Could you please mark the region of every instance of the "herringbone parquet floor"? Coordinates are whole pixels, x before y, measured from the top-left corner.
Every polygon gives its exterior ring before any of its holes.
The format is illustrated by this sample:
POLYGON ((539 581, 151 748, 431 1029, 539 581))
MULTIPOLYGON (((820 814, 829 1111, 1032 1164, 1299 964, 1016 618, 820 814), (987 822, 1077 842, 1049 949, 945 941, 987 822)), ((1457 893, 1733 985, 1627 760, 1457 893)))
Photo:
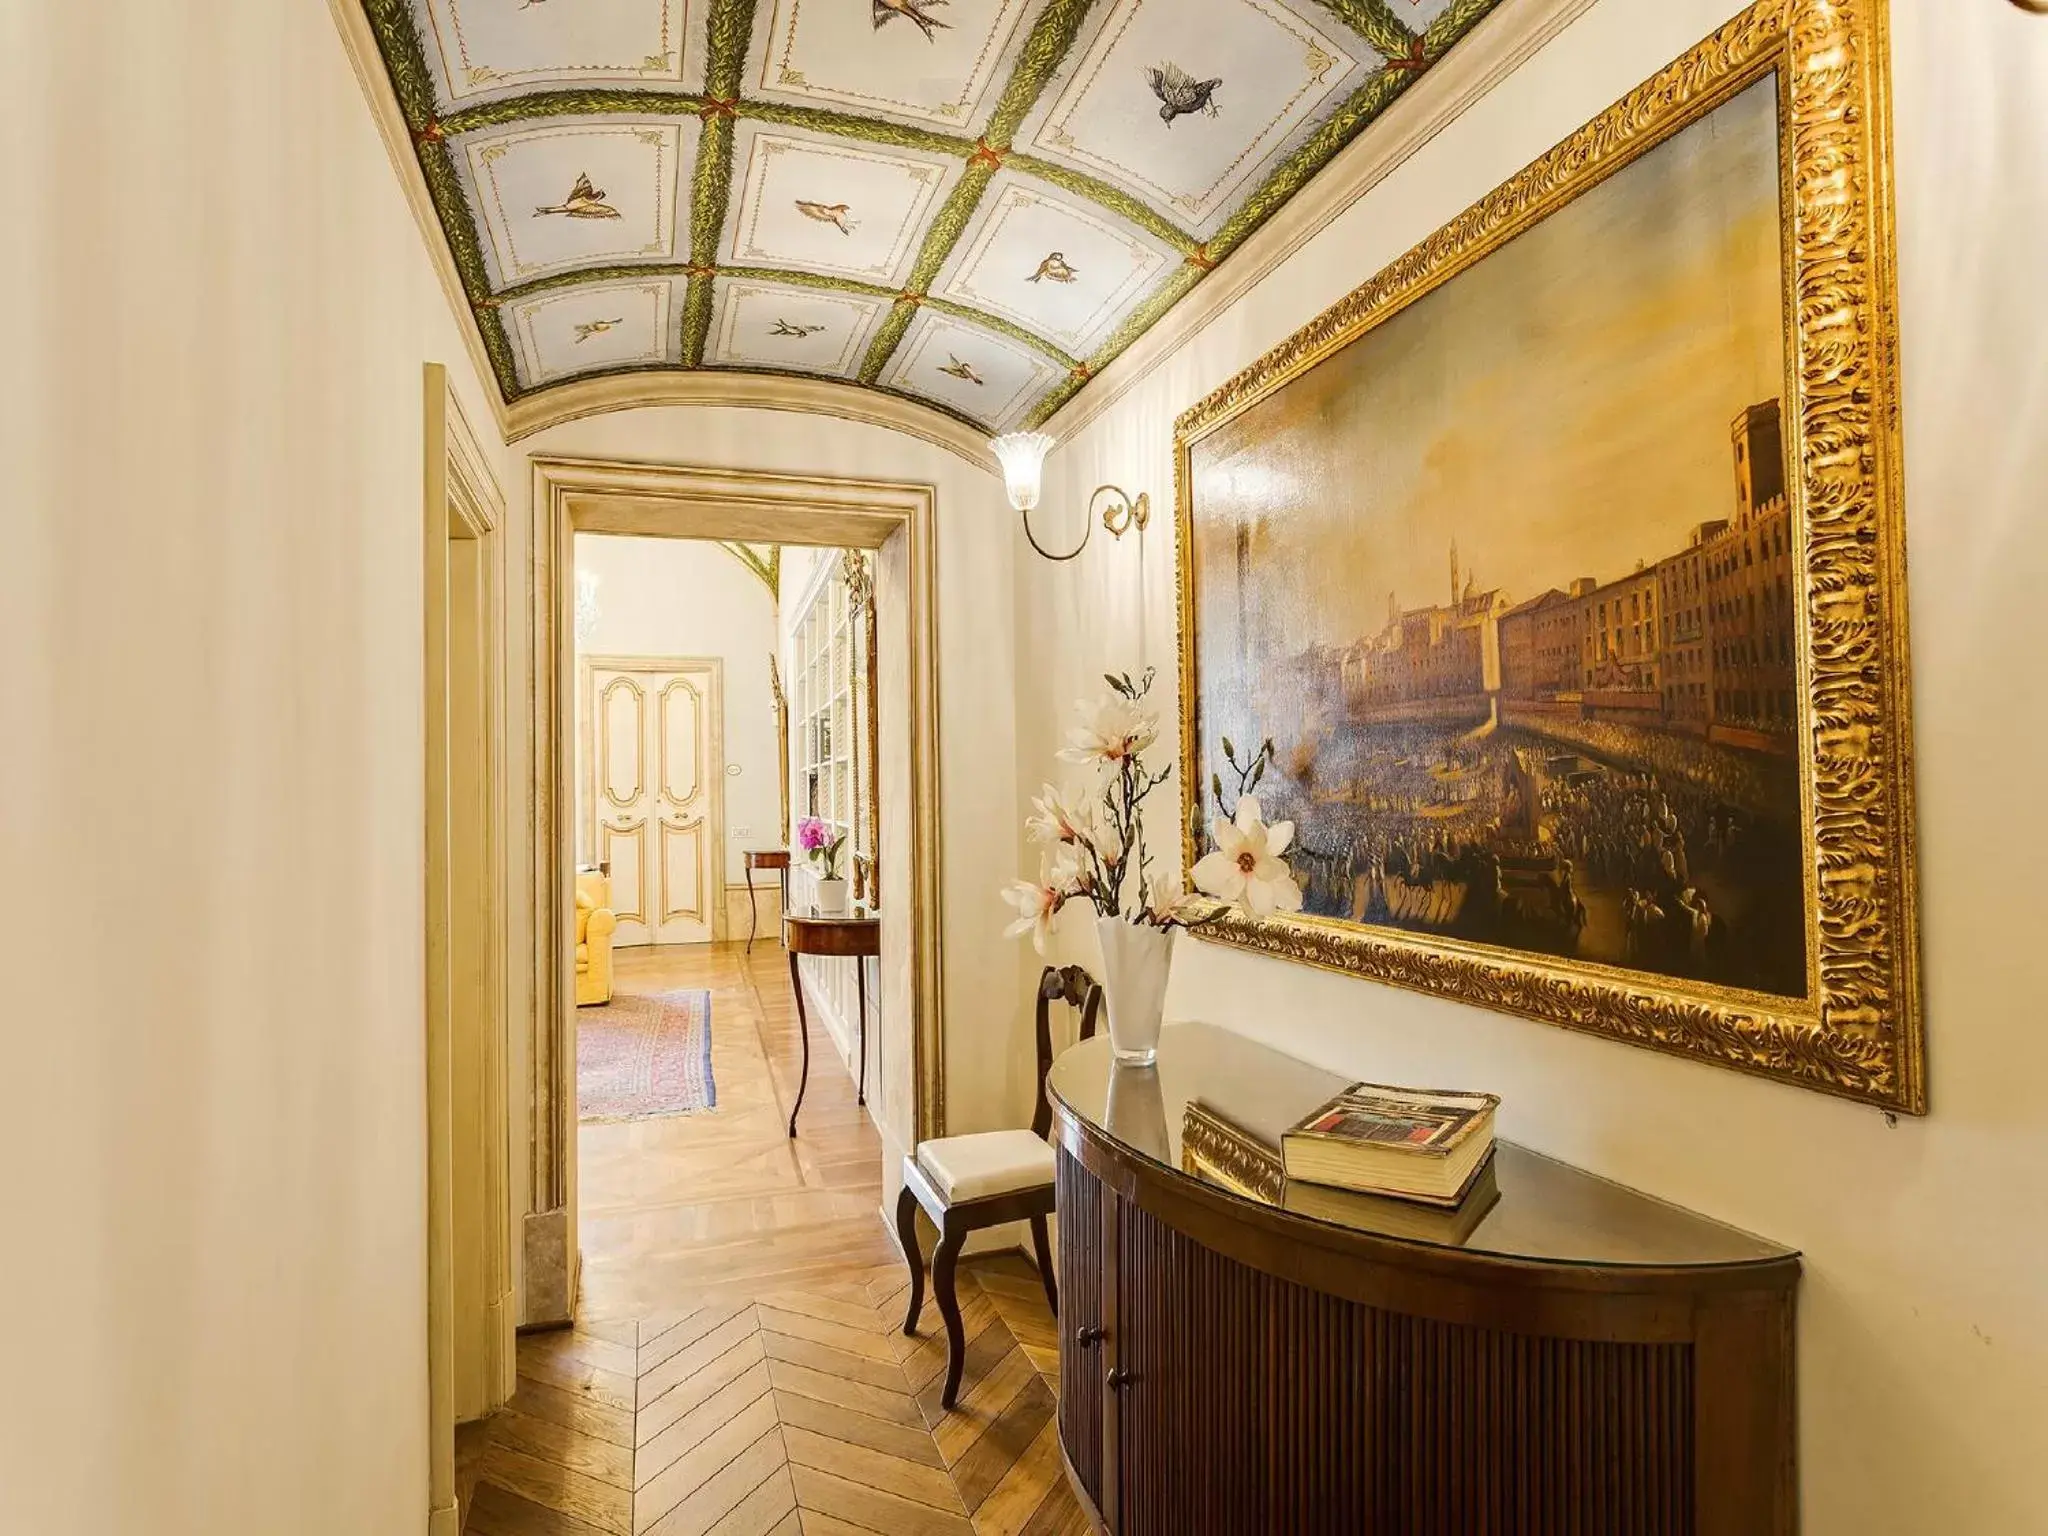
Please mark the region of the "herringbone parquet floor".
POLYGON ((900 1334, 908 1278, 880 1216, 880 1148, 827 1041, 814 1035, 812 1084, 794 1147, 781 1132, 799 1048, 782 952, 758 943, 751 960, 730 949, 653 951, 623 957, 621 983, 632 990, 711 985, 720 1110, 708 1116, 583 1129, 586 1291, 577 1329, 521 1338, 518 1391, 507 1409, 470 1433, 464 1462, 469 1536, 1039 1536, 1089 1529, 1063 1480, 1056 1438, 1057 1335, 1035 1269, 1016 1254, 983 1258, 962 1269, 961 1302, 970 1344, 957 1408, 939 1408, 946 1345, 929 1299, 917 1338, 900 1334))

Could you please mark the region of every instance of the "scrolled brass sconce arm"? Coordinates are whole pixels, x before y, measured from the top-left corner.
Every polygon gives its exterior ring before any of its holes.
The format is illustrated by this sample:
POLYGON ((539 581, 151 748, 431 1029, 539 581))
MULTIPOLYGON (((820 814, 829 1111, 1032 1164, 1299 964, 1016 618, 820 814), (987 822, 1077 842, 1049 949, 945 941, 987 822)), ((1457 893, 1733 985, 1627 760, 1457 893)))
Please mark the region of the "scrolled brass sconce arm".
POLYGON ((1050 561, 1061 562, 1073 560, 1086 548, 1093 526, 1092 518, 1084 523, 1082 539, 1073 549, 1064 553, 1056 553, 1048 549, 1038 541, 1030 526, 1029 509, 1021 509, 1020 514, 1023 530, 1030 545, 1040 556, 1050 561))
POLYGON ((1088 505, 1091 522, 1096 506, 1106 494, 1114 499, 1101 513, 1102 526, 1114 537, 1120 539, 1126 530, 1134 528, 1142 533, 1149 525, 1150 511, 1149 493, 1141 492, 1134 499, 1116 485, 1106 484, 1098 487, 1092 494, 1088 505))

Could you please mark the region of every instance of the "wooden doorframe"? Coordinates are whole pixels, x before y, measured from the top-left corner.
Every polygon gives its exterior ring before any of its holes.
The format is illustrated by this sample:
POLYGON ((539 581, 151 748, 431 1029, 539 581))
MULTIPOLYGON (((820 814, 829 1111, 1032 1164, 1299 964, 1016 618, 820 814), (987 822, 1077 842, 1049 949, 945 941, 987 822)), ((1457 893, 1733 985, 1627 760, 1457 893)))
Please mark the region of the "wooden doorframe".
POLYGON ((594 862, 598 858, 595 744, 595 700, 591 691, 594 670, 657 672, 706 670, 712 675, 712 707, 705 758, 712 764, 707 819, 712 857, 705 896, 712 943, 729 939, 726 882, 724 659, 717 657, 686 657, 604 654, 579 656, 576 664, 578 751, 582 766, 578 776, 584 788, 583 832, 594 862))
POLYGON ((899 902, 884 907, 886 923, 906 921, 911 1067, 910 1142, 943 1134, 946 1107, 943 1043, 936 488, 928 484, 839 476, 779 474, 690 465, 534 455, 531 461, 532 709, 534 775, 530 796, 535 982, 531 1203, 525 1229, 526 1323, 565 1322, 572 1314, 576 1283, 573 943, 574 814, 563 791, 574 782, 567 722, 573 720, 573 537, 582 532, 895 550, 903 561, 909 739, 903 786, 883 793, 903 806, 907 847, 899 902))
POLYGON ((423 442, 424 1015, 427 1164, 427 1382, 430 1432, 428 1515, 429 1536, 456 1536, 459 1518, 454 1473, 454 1433, 459 1405, 485 1412, 510 1398, 514 1376, 509 1178, 510 1143, 504 870, 503 553, 504 497, 441 364, 424 369, 423 442), (464 1122, 477 1128, 477 1165, 463 1182, 481 1235, 482 1316, 461 1318, 457 1309, 458 1094, 464 1122), (458 1009, 475 1010, 484 1067, 481 1083, 459 1083, 455 1069, 455 1020, 458 1009), (481 801, 484 815, 474 840, 456 837, 455 806, 481 801), (474 581, 455 581, 457 541, 476 543, 474 581), (469 1377, 468 1404, 458 1404, 458 1349, 469 1377), (459 762, 484 781, 456 786, 452 773, 459 762), (476 707, 458 715, 458 682, 476 707), (456 644, 457 624, 471 628, 465 644, 456 644), (471 739, 460 747, 454 738, 458 722, 471 739))

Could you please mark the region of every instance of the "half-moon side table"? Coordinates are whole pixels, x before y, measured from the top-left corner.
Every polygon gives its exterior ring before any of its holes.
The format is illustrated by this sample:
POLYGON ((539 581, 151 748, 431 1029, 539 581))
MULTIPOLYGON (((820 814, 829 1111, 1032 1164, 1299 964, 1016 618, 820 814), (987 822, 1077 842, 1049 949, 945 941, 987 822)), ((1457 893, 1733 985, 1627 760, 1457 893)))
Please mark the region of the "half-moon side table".
POLYGON ((1060 1332, 1059 1434, 1069 1474, 1098 1530, 1136 1536, 1792 1536, 1798 1528, 1794 1344, 1796 1253, 1506 1142, 1496 1144, 1491 1177, 1458 1214, 1264 1177, 1244 1142, 1267 1143, 1350 1081, 1215 1027, 1183 1022, 1162 1031, 1156 1068, 1121 1068, 1101 1035, 1065 1051, 1047 1077, 1055 1124, 1060 1332), (1185 1108, 1195 1100, 1244 1137, 1183 1141, 1185 1108))
POLYGON ((760 869, 773 869, 779 873, 781 896, 780 911, 786 912, 788 905, 788 873, 792 857, 786 848, 744 850, 744 864, 749 892, 750 920, 749 935, 744 952, 749 954, 758 930, 758 911, 754 872, 760 869))
POLYGON ((790 1119, 789 1137, 796 1137, 796 1122, 807 1087, 810 1058, 809 1033, 798 957, 806 955, 853 958, 856 963, 858 1010, 858 1072, 857 1103, 865 1104, 866 959, 880 955, 880 918, 872 915, 822 916, 814 914, 785 916, 783 930, 803 1047, 801 1076, 790 1119))

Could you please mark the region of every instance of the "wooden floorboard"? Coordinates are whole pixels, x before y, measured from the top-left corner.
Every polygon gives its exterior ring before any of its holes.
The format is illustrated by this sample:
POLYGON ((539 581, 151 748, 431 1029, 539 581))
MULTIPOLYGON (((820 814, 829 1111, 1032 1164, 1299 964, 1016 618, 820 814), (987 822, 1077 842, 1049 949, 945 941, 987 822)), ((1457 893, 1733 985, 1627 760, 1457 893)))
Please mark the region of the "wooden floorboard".
POLYGON ((751 959, 730 946, 620 952, 616 972, 620 991, 712 990, 716 1109, 684 1118, 581 1127, 583 1289, 577 1327, 520 1338, 517 1392, 506 1410, 465 1435, 466 1536, 1081 1536, 1088 1528, 1061 1475, 1056 1436, 1057 1330, 1034 1267, 1014 1253, 967 1260, 958 1277, 968 1347, 957 1408, 939 1406, 947 1356, 943 1326, 929 1294, 914 1337, 901 1333, 908 1278, 881 1210, 881 1145, 825 1036, 813 1033, 812 1076, 795 1143, 785 1133, 800 1046, 781 949, 758 943, 751 959))

